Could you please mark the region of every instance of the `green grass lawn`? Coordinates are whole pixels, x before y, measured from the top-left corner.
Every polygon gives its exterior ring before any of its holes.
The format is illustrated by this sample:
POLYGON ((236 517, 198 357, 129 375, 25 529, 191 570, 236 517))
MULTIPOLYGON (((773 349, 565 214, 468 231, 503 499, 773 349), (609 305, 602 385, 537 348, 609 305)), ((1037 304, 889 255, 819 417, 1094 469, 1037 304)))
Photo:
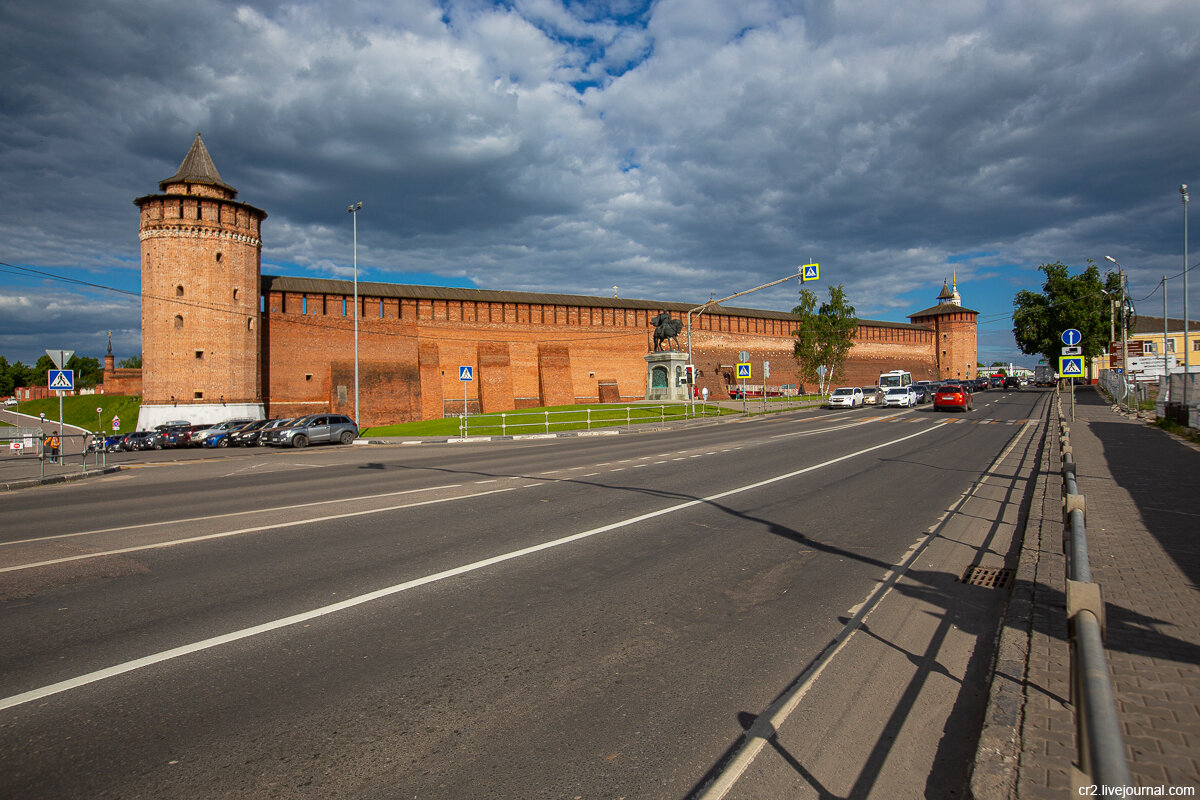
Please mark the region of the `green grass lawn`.
MULTIPOLYGON (((108 431, 114 416, 120 417, 122 431, 132 431, 137 421, 141 398, 136 396, 102 395, 63 396, 63 419, 65 423, 78 426, 90 431, 101 429, 108 431), (102 411, 97 414, 97 407, 102 411)), ((57 398, 26 401, 16 406, 10 406, 5 409, 34 416, 44 413, 48 421, 59 421, 59 402, 57 398)))
MULTIPOLYGON (((689 405, 684 403, 662 405, 632 404, 602 404, 544 407, 497 414, 473 415, 469 418, 469 436, 485 436, 531 434, 687 419, 689 405)), ((85 395, 63 397, 63 421, 92 431, 99 429, 109 431, 114 416, 120 417, 122 431, 132 431, 136 425, 141 398, 136 396, 85 395)), ((408 436, 456 436, 460 434, 459 419, 456 417, 366 428, 362 432, 363 436, 387 437, 408 436)), ((58 398, 22 402, 6 409, 34 416, 44 412, 47 420, 57 421, 59 413, 58 398)), ((732 408, 723 408, 711 402, 706 406, 695 404, 695 414, 699 416, 736 415, 741 413, 741 403, 735 401, 732 408)), ((820 399, 813 396, 801 398, 768 398, 767 410, 776 411, 783 400, 800 401, 820 399)), ((764 406, 761 399, 746 401, 747 409, 754 414, 764 406)), ((187 419, 186 409, 181 408, 180 419, 187 419)))
MULTIPOLYGON (((651 405, 639 404, 555 406, 481 415, 473 415, 468 418, 468 436, 485 436, 531 434, 616 426, 686 419, 688 415, 688 404, 651 405)), ((376 426, 364 430, 361 435, 367 437, 432 436, 459 436, 461 422, 455 417, 385 426, 376 426)), ((741 410, 724 409, 710 403, 705 407, 697 403, 695 416, 737 415, 741 410)))

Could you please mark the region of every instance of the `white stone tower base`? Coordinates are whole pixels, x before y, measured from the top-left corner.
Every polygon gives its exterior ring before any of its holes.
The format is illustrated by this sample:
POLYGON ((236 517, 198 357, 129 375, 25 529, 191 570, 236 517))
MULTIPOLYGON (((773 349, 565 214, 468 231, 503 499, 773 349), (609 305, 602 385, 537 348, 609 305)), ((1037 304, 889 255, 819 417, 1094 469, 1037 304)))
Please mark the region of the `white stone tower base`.
POLYGON ((143 404, 140 408, 135 430, 152 430, 158 425, 174 422, 188 421, 192 424, 214 424, 236 418, 261 419, 265 418, 264 406, 260 403, 214 403, 216 404, 152 405, 143 404))

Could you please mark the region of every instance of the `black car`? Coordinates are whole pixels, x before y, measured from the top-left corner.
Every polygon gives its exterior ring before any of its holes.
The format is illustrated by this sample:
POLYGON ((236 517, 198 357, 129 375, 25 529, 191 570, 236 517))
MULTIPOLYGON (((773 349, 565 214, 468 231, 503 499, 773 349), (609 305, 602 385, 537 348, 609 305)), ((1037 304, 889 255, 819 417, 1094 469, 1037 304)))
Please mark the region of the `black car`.
POLYGON ((1020 379, 1014 376, 1009 376, 1004 379, 1004 389, 1020 389, 1021 387, 1020 379))
POLYGON ((185 445, 185 432, 190 430, 190 423, 167 423, 167 424, 156 426, 155 431, 157 442, 161 447, 155 449, 179 447, 185 445))
POLYGON ((161 450, 163 447, 158 431, 136 431, 127 435, 122 442, 122 449, 127 451, 150 450, 161 450))
POLYGON ((262 433, 265 428, 272 420, 263 419, 248 424, 234 430, 229 433, 226 438, 230 446, 253 446, 258 444, 262 433))

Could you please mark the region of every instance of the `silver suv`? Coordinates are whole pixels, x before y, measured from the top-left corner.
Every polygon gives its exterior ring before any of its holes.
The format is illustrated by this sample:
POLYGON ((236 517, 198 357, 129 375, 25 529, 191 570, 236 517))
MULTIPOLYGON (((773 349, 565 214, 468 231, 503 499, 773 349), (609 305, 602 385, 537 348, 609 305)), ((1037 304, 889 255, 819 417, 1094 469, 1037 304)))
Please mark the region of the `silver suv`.
POLYGON ((349 418, 343 415, 322 413, 298 418, 289 425, 269 430, 265 434, 268 444, 275 446, 290 446, 298 448, 320 443, 334 443, 351 444, 358 435, 357 425, 349 418))

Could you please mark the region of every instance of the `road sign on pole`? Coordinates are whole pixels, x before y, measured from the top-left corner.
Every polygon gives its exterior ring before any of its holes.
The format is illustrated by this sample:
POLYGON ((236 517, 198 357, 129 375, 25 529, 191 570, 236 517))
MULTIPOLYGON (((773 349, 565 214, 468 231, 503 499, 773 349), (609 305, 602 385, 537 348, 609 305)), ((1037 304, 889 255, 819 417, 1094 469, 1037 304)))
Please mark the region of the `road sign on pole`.
POLYGON ((1067 378, 1082 377, 1084 373, 1083 362, 1084 360, 1082 356, 1060 356, 1059 363, 1059 374, 1063 377, 1067 378))
POLYGON ((1061 339, 1064 344, 1070 346, 1074 346, 1080 344, 1082 337, 1081 333, 1078 329, 1072 328, 1068 328, 1062 332, 1061 339))
POLYGON ((805 265, 802 268, 801 278, 802 282, 806 282, 820 279, 819 278, 819 264, 814 263, 805 265))
POLYGON ((745 380, 751 377, 751 363, 740 363, 736 365, 737 371, 736 376, 738 380, 745 380))
POLYGON ((468 382, 473 380, 473 368, 470 366, 459 366, 459 380, 468 382))
POLYGON ((73 350, 48 350, 45 351, 57 368, 63 369, 65 365, 74 354, 73 350))
POLYGON ((48 388, 52 390, 63 391, 70 391, 74 389, 74 385, 73 370, 59 370, 48 370, 48 388))
POLYGON ((1075 346, 1071 347, 1065 347, 1061 348, 1061 354, 1065 356, 1082 355, 1082 348, 1079 346, 1075 346))

